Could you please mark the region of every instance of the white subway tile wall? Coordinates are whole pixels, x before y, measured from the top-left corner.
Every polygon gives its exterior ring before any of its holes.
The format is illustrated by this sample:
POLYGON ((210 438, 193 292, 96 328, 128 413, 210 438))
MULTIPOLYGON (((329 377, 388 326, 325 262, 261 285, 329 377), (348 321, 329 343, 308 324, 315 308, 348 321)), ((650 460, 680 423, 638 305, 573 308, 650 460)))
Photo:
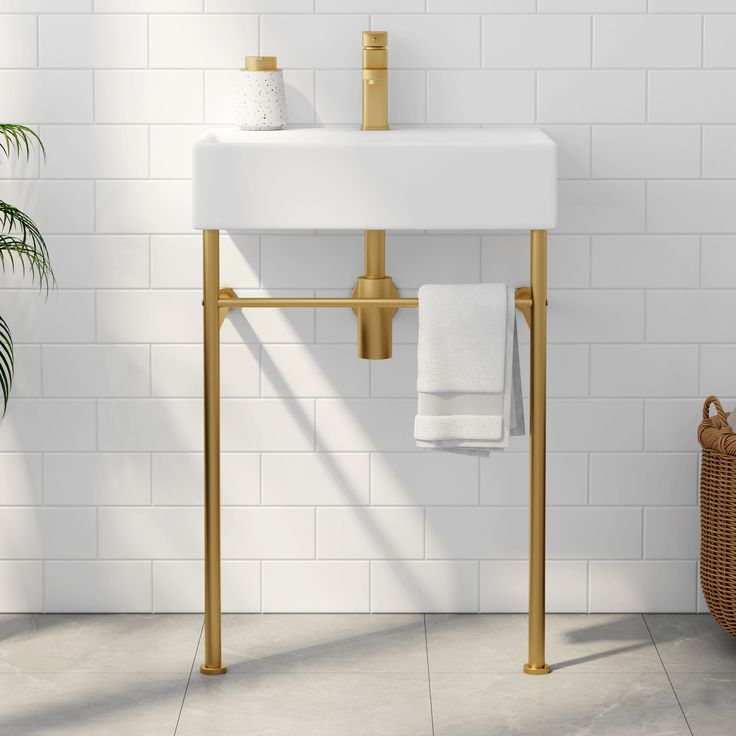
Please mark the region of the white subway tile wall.
MULTIPOLYGON (((247 54, 276 54, 284 70, 291 124, 356 125, 360 116, 360 32, 373 27, 390 33, 390 120, 393 125, 540 125, 559 143, 560 225, 550 238, 548 605, 552 611, 696 611, 698 604, 697 426, 703 396, 717 392, 732 409, 736 395, 736 9, 734 0, 0 0, 0 108, 3 121, 25 123, 41 133, 48 154, 0 164, 0 196, 28 210, 47 234, 59 287, 46 297, 16 270, 0 275, 0 310, 16 337, 16 386, 8 412, 0 424, 0 611, 202 611, 201 253, 190 215, 191 143, 211 125, 231 125, 237 71, 247 54)), ((395 318, 394 360, 370 363, 355 358, 355 317, 341 310, 259 310, 231 314, 222 329, 223 608, 228 611, 517 611, 526 609, 528 443, 524 438, 488 460, 420 453, 412 440, 416 370, 416 314, 407 309, 395 318)), ((248 295, 347 295, 362 266, 361 233, 222 233, 222 282, 248 295)), ((388 268, 405 296, 428 282, 528 281, 528 238, 517 233, 416 233, 388 233, 388 268)), ((522 362, 529 366, 528 329, 519 319, 522 362)))

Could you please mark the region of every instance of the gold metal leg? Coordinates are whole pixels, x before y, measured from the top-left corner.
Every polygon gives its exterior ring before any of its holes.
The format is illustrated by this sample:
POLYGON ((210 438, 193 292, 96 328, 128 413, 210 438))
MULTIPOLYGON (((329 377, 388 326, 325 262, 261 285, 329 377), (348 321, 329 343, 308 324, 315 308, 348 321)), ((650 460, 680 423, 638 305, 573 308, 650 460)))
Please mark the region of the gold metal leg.
MULTIPOLYGON (((239 298, 232 289, 219 290, 219 230, 204 231, 204 341, 205 363, 205 664, 199 669, 206 674, 221 674, 227 670, 221 663, 220 596, 220 496, 219 389, 219 326, 230 309, 267 307, 350 308, 368 313, 388 312, 388 329, 380 332, 389 338, 376 348, 378 354, 360 356, 374 358, 391 357, 390 318, 397 308, 418 307, 418 298, 399 298, 394 288, 389 293, 368 289, 369 293, 354 293, 353 298, 262 298, 239 298)), ((546 403, 547 281, 547 231, 531 231, 531 288, 523 287, 516 290, 516 307, 522 311, 531 331, 530 528, 529 591, 529 658, 523 669, 527 674, 548 674, 551 668, 545 663, 545 530, 546 508, 546 403)), ((392 281, 385 274, 383 231, 366 231, 366 276, 359 278, 358 285, 392 281)))
POLYGON ((529 658, 523 669, 526 674, 549 674, 550 668, 545 661, 545 532, 546 510, 546 371, 547 327, 547 231, 537 230, 531 232, 531 288, 532 296, 531 319, 531 400, 530 457, 530 547, 529 570, 529 658))
POLYGON ((205 614, 204 630, 205 642, 205 661, 200 667, 200 672, 209 675, 223 674, 228 669, 221 663, 221 603, 220 580, 220 345, 219 332, 220 328, 219 295, 219 230, 204 230, 203 235, 203 256, 204 370, 204 436, 205 494, 204 505, 205 527, 205 614))

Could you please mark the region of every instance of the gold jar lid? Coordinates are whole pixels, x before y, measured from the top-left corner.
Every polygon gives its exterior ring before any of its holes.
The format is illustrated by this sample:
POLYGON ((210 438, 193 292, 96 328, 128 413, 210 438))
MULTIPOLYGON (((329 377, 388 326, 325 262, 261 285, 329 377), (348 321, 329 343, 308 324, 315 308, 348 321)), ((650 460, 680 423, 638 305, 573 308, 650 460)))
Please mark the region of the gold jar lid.
POLYGON ((277 71, 277 56, 247 56, 245 59, 244 71, 277 71))

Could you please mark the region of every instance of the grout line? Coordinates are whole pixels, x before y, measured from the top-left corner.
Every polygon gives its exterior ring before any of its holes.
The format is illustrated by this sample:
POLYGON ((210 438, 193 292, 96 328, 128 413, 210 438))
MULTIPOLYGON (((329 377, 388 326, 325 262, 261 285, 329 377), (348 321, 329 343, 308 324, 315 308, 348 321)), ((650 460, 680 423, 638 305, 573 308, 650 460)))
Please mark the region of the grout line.
POLYGON ((368 497, 366 505, 370 507, 373 506, 373 464, 374 452, 370 451, 367 453, 368 459, 368 471, 367 475, 368 489, 368 497))
POLYGON ((642 505, 641 512, 641 553, 640 551, 642 561, 646 560, 646 546, 647 536, 646 532, 647 524, 646 525, 647 517, 647 507, 642 505))
POLYGON ((676 691, 674 686, 671 680, 670 675, 665 666, 658 648, 650 629, 648 623, 644 614, 640 614, 643 622, 649 634, 650 639, 656 651, 664 672, 667 678, 681 713, 691 735, 694 736, 693 732, 676 691))
POLYGON ((172 736, 176 736, 178 729, 185 701, 191 680, 192 674, 196 665, 197 655, 201 641, 204 624, 204 620, 203 620, 196 646, 192 661, 192 664, 182 698, 181 704, 172 736))
POLYGON ((426 620, 427 614, 424 612, 423 617, 426 661, 427 665, 428 688, 432 734, 434 736, 435 732, 432 696, 430 666, 428 648, 428 643, 427 624, 426 620))
MULTIPOLYGON (((586 65, 564 66, 541 65, 535 66, 489 66, 482 69, 499 73, 521 71, 586 72, 628 72, 630 77, 648 71, 659 73, 682 73, 702 71, 729 72, 733 74, 736 70, 733 66, 709 66, 704 69, 699 65, 670 67, 654 67, 650 68, 626 66, 598 66, 591 70, 586 61, 586 65)), ((139 66, 100 66, 94 67, 88 66, 57 66, 51 67, 21 66, 5 67, 3 71, 51 71, 88 72, 92 71, 124 73, 152 71, 165 72, 194 72, 204 70, 218 72, 234 71, 232 66, 178 66, 174 67, 164 66, 145 67, 139 66)), ((457 72, 478 71, 479 66, 407 66, 395 66, 394 71, 402 72, 427 70, 445 72, 457 72)), ((361 72, 361 65, 322 66, 316 67, 312 66, 290 65, 282 67, 285 71, 308 71, 316 69, 320 71, 338 71, 361 72)), ((44 123, 51 125, 81 125, 84 121, 65 123, 44 123)), ((671 124, 676 125, 692 124, 692 121, 675 120, 671 124)), ((166 125, 180 123, 170 122, 160 123, 166 125)), ((715 124, 730 125, 729 121, 715 124)), ((616 124, 604 121, 599 124, 616 124)), ((65 18, 72 13, 64 13, 65 18)), ((494 14, 495 18, 503 14, 494 14)), ((0 11, 0 19, 4 15, 0 11)))
POLYGON ((590 37, 590 57, 589 61, 591 70, 595 68, 594 60, 595 58, 594 50, 595 40, 595 17, 591 12, 590 19, 590 25, 589 29, 590 37))
POLYGON ((479 20, 479 39, 480 43, 479 62, 479 68, 482 69, 484 68, 484 45, 485 23, 484 16, 478 16, 479 20))
POLYGON ((373 565, 375 564, 375 560, 371 558, 364 561, 367 563, 368 575, 367 588, 368 586, 368 613, 371 614, 375 613, 373 605, 374 605, 373 594, 373 565))

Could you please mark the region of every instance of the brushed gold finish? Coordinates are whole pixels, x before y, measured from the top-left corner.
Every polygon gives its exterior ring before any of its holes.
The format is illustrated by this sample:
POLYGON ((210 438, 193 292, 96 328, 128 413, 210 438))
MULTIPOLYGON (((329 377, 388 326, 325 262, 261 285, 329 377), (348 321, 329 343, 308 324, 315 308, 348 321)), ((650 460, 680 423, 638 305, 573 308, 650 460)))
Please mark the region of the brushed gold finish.
POLYGON ((220 506, 220 350, 219 333, 220 323, 219 290, 219 230, 204 230, 203 235, 203 300, 204 330, 203 341, 204 363, 204 434, 205 456, 205 490, 204 507, 205 529, 205 589, 204 593, 205 611, 204 629, 205 643, 205 660, 199 669, 202 674, 223 674, 226 670, 221 661, 220 506))
POLYGON ((384 49, 387 47, 388 33, 384 31, 364 31, 362 34, 362 41, 364 50, 367 49, 384 49))
POLYGON ((348 308, 355 310, 359 307, 398 308, 418 308, 418 298, 414 297, 396 298, 366 298, 344 297, 262 297, 230 298, 221 298, 219 302, 221 307, 229 309, 240 308, 348 308))
POLYGON ((231 307, 224 307, 220 306, 220 300, 224 297, 233 298, 237 298, 237 295, 232 288, 227 287, 219 290, 218 295, 219 317, 219 327, 221 328, 231 307))
POLYGON ((388 359, 392 357, 392 320, 397 308, 375 306, 375 299, 386 299, 398 298, 398 292, 390 277, 385 277, 381 279, 374 279, 366 277, 359 277, 353 292, 354 297, 373 304, 367 308, 357 308, 358 326, 357 352, 359 359, 378 360, 388 359))
POLYGON ((276 56, 247 56, 245 59, 245 65, 242 71, 277 71, 278 69, 276 56))
MULTIPOLYGON (((230 309, 238 308, 351 308, 359 313, 394 313, 397 308, 418 308, 419 298, 381 295, 381 286, 391 279, 385 276, 385 236, 383 231, 366 231, 365 276, 359 278, 356 293, 361 284, 380 286, 372 293, 348 297, 238 297, 231 288, 219 289, 219 230, 203 232, 204 257, 205 439, 205 662, 199 669, 204 674, 223 674, 227 669, 221 662, 220 599, 220 528, 219 519, 220 487, 219 441, 219 327, 230 309)), ((527 675, 545 675, 552 670, 545 661, 545 564, 546 486, 546 366, 547 306, 547 231, 531 231, 531 287, 519 287, 515 293, 515 306, 523 313, 531 331, 530 509, 529 614, 528 662, 522 668, 527 675)))
POLYGON ((544 665, 540 667, 536 667, 526 663, 523 667, 523 671, 525 674, 536 675, 545 675, 550 673, 551 669, 549 665, 544 665))
MULTIPOLYGON (((379 299, 398 298, 398 292, 390 276, 385 276, 385 230, 366 230, 364 236, 364 254, 365 272, 363 276, 358 278, 353 291, 353 297, 359 299, 379 299)), ((376 360, 392 358, 392 319, 397 310, 372 306, 368 308, 354 308, 358 318, 358 358, 376 360)))
MULTIPOLYGON (((379 31, 367 31, 362 34, 363 49, 362 56, 362 130, 388 130, 388 33, 379 31)), ((364 236, 365 268, 364 276, 358 278, 352 297, 360 299, 384 299, 398 297, 398 292, 390 276, 385 274, 385 230, 366 230, 364 236)), ((358 356, 363 359, 378 360, 391 358, 392 354, 392 321, 395 310, 391 311, 385 308, 372 307, 356 309, 358 321, 358 356)))
POLYGON ((362 76, 362 130, 388 130, 388 65, 387 32, 369 31, 363 33, 362 76))
MULTIPOLYGON (((532 292, 530 287, 518 287, 515 292, 515 302, 516 308, 520 310, 523 315, 528 327, 531 328, 532 324, 532 297, 531 299, 532 292)), ((548 305, 548 300, 546 300, 546 304, 548 305)))
POLYGON ((385 278, 385 231, 381 230, 366 230, 364 233, 364 274, 366 278, 385 278))
POLYGON ((531 289, 528 287, 521 287, 516 289, 515 293, 516 301, 516 307, 523 315, 528 327, 531 328, 531 320, 532 310, 531 289))
MULTIPOLYGON (((417 297, 380 298, 329 297, 234 297, 221 297, 218 303, 220 308, 227 311, 237 308, 346 308, 356 309, 358 307, 407 308, 416 308, 420 305, 417 297)), ((517 289, 515 307, 521 311, 531 308, 531 300, 520 295, 521 289, 517 289)), ((227 289, 228 293, 234 293, 231 289, 227 289)), ((224 288, 221 293, 225 292, 224 288)))
POLYGON ((545 662, 545 592, 546 460, 546 398, 547 302, 547 231, 531 231, 530 253, 531 299, 531 410, 530 443, 530 522, 528 663, 523 667, 526 674, 546 674, 551 670, 545 662))

